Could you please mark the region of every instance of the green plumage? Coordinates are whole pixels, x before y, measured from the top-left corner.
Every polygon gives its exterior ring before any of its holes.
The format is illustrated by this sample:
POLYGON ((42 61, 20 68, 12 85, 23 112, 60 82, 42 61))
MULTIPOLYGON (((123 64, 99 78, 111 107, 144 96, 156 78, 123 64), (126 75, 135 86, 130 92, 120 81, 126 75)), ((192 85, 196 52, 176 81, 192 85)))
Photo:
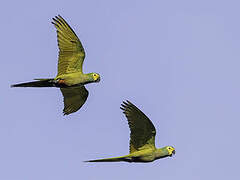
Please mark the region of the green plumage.
POLYGON ((55 78, 47 79, 36 79, 36 81, 29 82, 17 84, 12 85, 11 87, 60 87, 64 98, 64 108, 63 112, 65 116, 72 113, 80 109, 87 99, 88 95, 88 90, 83 86, 86 84, 100 81, 100 75, 96 73, 92 73, 84 74, 82 70, 82 67, 85 56, 85 52, 83 47, 79 39, 73 30, 63 18, 59 15, 54 18, 52 23, 57 30, 57 35, 59 51, 58 66, 58 73, 55 78))
POLYGON ((123 156, 111 158, 93 160, 85 161, 86 162, 116 162, 120 161, 131 162, 151 162, 157 159, 163 158, 168 156, 172 156, 172 154, 175 154, 175 149, 171 146, 167 146, 162 148, 158 148, 158 150, 155 146, 155 140, 156 130, 154 126, 148 117, 140 110, 133 104, 129 101, 125 101, 127 102, 123 102, 122 106, 120 107, 123 111, 127 118, 129 126, 131 132, 130 137, 130 154, 123 156))

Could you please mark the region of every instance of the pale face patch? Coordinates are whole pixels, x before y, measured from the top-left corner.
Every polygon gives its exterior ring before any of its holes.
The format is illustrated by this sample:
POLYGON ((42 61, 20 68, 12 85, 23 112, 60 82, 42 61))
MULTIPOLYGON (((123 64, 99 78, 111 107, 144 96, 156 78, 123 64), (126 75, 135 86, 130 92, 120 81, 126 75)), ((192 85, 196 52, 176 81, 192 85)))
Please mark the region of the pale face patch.
POLYGON ((95 81, 99 82, 100 80, 100 75, 96 73, 94 73, 92 74, 94 81, 95 81))
POLYGON ((173 147, 169 146, 167 146, 167 150, 170 156, 173 154, 175 154, 175 149, 173 147))

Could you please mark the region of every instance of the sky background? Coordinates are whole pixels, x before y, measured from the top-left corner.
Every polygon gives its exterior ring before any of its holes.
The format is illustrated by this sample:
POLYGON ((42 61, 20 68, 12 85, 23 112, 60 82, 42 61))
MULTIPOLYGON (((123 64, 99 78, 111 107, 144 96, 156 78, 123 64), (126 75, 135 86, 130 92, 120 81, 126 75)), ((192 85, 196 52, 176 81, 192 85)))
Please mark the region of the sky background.
POLYGON ((186 180, 219 179, 239 179, 240 95, 240 1, 203 0, 199 1, 187 0, 172 0, 168 1, 156 0, 123 0, 119 1, 107 0, 93 0, 63 1, 59 0, 45 1, 1 1, 0 9, 1 23, 0 35, 1 61, 1 96, 0 107, 1 111, 0 130, 0 180, 7 180, 116 180, 145 179, 157 180, 161 179, 170 180, 182 179, 186 180), (57 68, 57 58, 58 52, 55 28, 51 23, 51 18, 58 14, 62 15, 74 30, 84 45, 86 56, 83 69, 85 73, 98 72, 101 76, 101 83, 86 85, 89 92, 88 100, 81 110, 67 117, 62 114, 63 105, 61 91, 56 88, 10 88, 11 84, 29 81, 35 78, 55 77, 57 68), (170 145, 176 148, 176 156, 144 164, 136 163, 84 163, 85 160, 118 156, 128 154, 130 133, 126 119, 119 108, 122 101, 128 99, 137 106, 153 121, 157 131, 156 147, 170 145))

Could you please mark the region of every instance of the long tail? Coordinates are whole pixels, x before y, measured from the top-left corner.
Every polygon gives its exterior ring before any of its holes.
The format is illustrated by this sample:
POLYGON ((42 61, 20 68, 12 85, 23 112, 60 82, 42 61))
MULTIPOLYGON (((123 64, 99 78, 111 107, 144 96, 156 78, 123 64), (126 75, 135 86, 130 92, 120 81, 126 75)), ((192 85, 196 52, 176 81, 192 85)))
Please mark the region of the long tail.
POLYGON ((34 79, 37 81, 28 82, 24 83, 16 84, 11 85, 11 87, 54 87, 56 86, 54 80, 55 79, 34 79))
POLYGON ((118 162, 122 161, 131 162, 131 159, 125 156, 121 156, 121 157, 108 158, 102 159, 91 160, 85 161, 83 162, 118 162))

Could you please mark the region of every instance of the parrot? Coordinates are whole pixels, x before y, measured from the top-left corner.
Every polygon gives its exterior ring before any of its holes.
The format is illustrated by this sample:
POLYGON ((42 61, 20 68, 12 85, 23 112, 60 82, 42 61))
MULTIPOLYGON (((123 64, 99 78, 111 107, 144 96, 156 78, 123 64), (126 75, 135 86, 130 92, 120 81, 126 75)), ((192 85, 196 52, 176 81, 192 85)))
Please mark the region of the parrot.
POLYGON ((153 162, 155 160, 171 156, 176 153, 175 152, 175 148, 171 146, 167 146, 160 148, 156 148, 155 146, 155 142, 156 130, 153 124, 149 118, 139 109, 133 104, 130 101, 126 100, 121 105, 120 109, 122 109, 128 121, 128 124, 131 132, 130 135, 130 152, 128 155, 110 158, 92 160, 84 161, 85 162, 120 162, 120 161, 132 163, 132 162, 141 163, 153 162))
POLYGON ((86 73, 88 74, 83 73, 82 68, 85 56, 85 52, 81 42, 73 30, 67 22, 59 15, 52 19, 52 23, 55 27, 57 32, 57 39, 59 51, 58 58, 58 70, 56 78, 48 78, 34 79, 35 81, 28 82, 24 83, 14 84, 10 87, 55 87, 60 88, 62 94, 64 99, 64 105, 63 114, 68 115, 79 110, 83 105, 86 101, 88 97, 88 91, 85 87, 86 84, 91 83, 100 82, 100 75, 94 72, 92 73, 86 73))

